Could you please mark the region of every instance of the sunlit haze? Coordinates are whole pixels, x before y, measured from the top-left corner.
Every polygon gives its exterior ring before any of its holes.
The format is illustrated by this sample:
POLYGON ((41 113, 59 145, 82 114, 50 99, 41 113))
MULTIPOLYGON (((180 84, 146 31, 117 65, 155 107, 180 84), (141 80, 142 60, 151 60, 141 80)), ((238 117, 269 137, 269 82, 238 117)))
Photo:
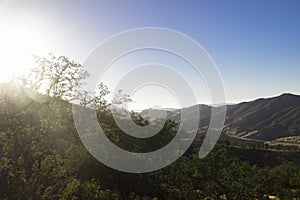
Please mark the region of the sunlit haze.
POLYGON ((1 69, 0 78, 0 82, 8 81, 13 78, 27 72, 33 64, 33 55, 38 55, 45 54, 46 50, 44 45, 45 45, 40 36, 35 34, 33 30, 29 30, 25 28, 16 26, 0 26, 0 45, 1 43, 0 49, 0 53, 1 57, 0 62, 1 69))

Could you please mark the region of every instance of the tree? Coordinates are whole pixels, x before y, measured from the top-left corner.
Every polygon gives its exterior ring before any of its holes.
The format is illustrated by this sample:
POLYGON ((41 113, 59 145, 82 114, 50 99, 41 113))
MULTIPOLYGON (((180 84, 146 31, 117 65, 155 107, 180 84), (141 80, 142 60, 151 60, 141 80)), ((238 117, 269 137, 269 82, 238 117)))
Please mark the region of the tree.
POLYGON ((80 105, 84 106, 88 106, 93 108, 102 110, 107 108, 110 105, 105 98, 110 92, 109 91, 107 86, 102 83, 101 82, 98 86, 97 84, 97 90, 93 92, 94 91, 89 91, 83 90, 78 93, 78 98, 80 105))
POLYGON ((26 77, 22 77, 22 84, 30 88, 35 91, 41 92, 53 97, 59 98, 70 101, 76 99, 78 96, 79 89, 83 82, 88 76, 88 72, 84 69, 82 65, 70 59, 65 56, 56 56, 51 53, 46 57, 34 56, 34 58, 36 65, 26 77))

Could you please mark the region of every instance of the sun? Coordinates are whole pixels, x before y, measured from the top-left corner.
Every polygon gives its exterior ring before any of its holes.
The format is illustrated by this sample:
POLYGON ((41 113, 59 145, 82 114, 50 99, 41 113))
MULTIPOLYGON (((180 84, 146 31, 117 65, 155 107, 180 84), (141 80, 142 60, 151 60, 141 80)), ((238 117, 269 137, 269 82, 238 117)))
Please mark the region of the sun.
POLYGON ((42 39, 37 33, 32 30, 20 27, 14 26, 0 26, 0 82, 5 82, 10 80, 15 77, 27 72, 33 65, 33 55, 42 55, 46 53, 44 41, 42 39))

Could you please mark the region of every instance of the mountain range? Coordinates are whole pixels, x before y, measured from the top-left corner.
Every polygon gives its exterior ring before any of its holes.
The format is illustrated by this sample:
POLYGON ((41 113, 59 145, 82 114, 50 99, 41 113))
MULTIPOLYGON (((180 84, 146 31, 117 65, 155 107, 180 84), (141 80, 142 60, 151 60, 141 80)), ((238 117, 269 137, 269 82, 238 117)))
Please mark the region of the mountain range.
MULTIPOLYGON (((223 132, 222 130, 222 139, 235 140, 262 141, 265 142, 273 142, 291 144, 300 143, 300 95, 286 93, 279 96, 268 98, 260 98, 253 101, 238 103, 240 104, 227 105, 227 112, 223 132)), ((200 111, 199 134, 206 132, 211 116, 211 106, 201 104, 197 105, 200 111)), ((167 109, 169 110, 164 110, 169 118, 177 122, 180 120, 180 109, 173 109, 175 110, 167 109)), ((144 110, 141 114, 145 116, 149 113, 149 110, 144 110)), ((189 120, 193 120, 192 116, 189 120)))
MULTIPOLYGON (((298 95, 285 93, 279 96, 268 98, 262 98, 252 101, 231 105, 227 105, 227 112, 224 127, 222 133, 221 138, 231 140, 257 141, 282 143, 285 144, 300 144, 300 96, 298 95)), ((19 101, 27 101, 29 102, 34 99, 40 101, 45 98, 43 95, 39 95, 32 93, 24 92, 21 86, 17 86, 13 84, 6 83, 0 85, 0 96, 2 100, 9 99, 15 102, 11 108, 12 109, 19 109, 14 105, 18 105, 19 101)), ((202 104, 193 106, 199 106, 200 111, 199 134, 205 134, 211 117, 211 106, 202 104)), ((151 110, 156 112, 155 116, 159 116, 161 111, 166 112, 168 118, 178 123, 180 119, 180 109, 168 109, 166 110, 151 110)), ((149 110, 145 110, 139 113, 146 118, 149 113, 149 110)), ((4 111, 8 109, 8 107, 4 108, 1 108, 0 118, 3 118, 4 111)), ((194 120, 191 114, 190 121, 194 120)), ((189 110, 193 113, 193 107, 189 110)))

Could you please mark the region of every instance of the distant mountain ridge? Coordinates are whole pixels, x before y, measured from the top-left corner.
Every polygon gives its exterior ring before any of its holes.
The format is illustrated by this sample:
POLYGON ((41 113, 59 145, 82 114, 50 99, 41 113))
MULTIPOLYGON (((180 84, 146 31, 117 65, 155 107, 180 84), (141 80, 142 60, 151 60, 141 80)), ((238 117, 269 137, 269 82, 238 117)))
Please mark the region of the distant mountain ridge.
MULTIPOLYGON (((300 144, 300 95, 286 93, 279 96, 268 98, 261 98, 253 101, 245 102, 233 105, 227 105, 227 113, 223 133, 224 138, 231 138, 247 140, 270 141, 268 142, 279 141, 281 142, 287 140, 292 143, 296 141, 300 144)), ((28 104, 32 101, 44 102, 48 98, 25 89, 20 85, 12 83, 4 83, 0 85, 0 100, 9 102, 13 102, 13 104, 7 104, 12 107, 10 109, 15 110, 20 109, 24 105, 28 104), (19 104, 21 107, 17 108, 19 104)), ((201 104, 199 105, 195 105, 189 108, 197 106, 199 107, 200 111, 199 134, 205 133, 210 120, 211 110, 211 106, 201 104)), ((179 122, 180 120, 180 109, 166 109, 161 110, 167 114, 167 118, 179 122)), ((148 109, 139 113, 147 118, 150 111, 157 116, 160 116, 160 110, 152 109, 152 111, 148 109)), ((1 107, 2 114, 9 107, 1 107)), ((190 121, 196 120, 191 113, 190 121)), ((190 113, 194 111, 190 108, 190 113)), ((0 119, 4 116, 0 115, 0 119)))
MULTIPOLYGON (((225 125, 223 131, 223 136, 226 135, 224 138, 232 137, 235 138, 248 140, 269 141, 277 140, 278 139, 293 136, 299 136, 299 142, 300 140, 300 95, 286 93, 279 96, 268 98, 260 98, 256 100, 232 105, 227 105, 227 111, 225 125)), ((203 130, 207 129, 210 120, 211 106, 202 104, 197 105, 200 110, 200 115, 199 130, 203 130)), ((176 109, 172 110, 166 110, 168 118, 178 122, 180 121, 180 109, 176 109)), ((146 110, 140 113, 144 115, 150 110, 146 110)), ((191 120, 193 120, 191 116, 191 120)))

